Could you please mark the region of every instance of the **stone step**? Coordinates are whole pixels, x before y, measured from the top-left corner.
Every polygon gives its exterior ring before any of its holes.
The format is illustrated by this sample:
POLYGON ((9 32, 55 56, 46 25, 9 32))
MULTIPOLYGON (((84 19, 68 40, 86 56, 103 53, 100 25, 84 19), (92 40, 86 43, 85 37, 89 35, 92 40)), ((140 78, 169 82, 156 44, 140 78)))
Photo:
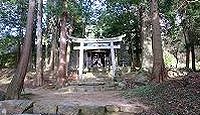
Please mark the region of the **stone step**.
POLYGON ((87 77, 83 76, 84 80, 82 81, 92 80, 101 81, 108 80, 112 80, 112 78, 107 76, 103 76, 95 77, 87 77))
POLYGON ((88 72, 90 73, 86 72, 88 73, 83 74, 83 77, 87 79, 88 78, 110 78, 111 77, 110 74, 104 72, 98 73, 100 72, 97 73, 93 72, 95 73, 88 72))
POLYGON ((103 81, 105 82, 101 81, 101 82, 97 81, 93 82, 95 81, 92 82, 88 81, 74 81, 69 83, 68 86, 63 88, 59 89, 60 91, 71 92, 88 92, 101 91, 105 91, 118 90, 117 84, 114 82, 109 80, 107 81, 103 81))
POLYGON ((113 79, 110 77, 102 77, 98 78, 94 77, 95 78, 90 77, 92 78, 83 78, 83 80, 80 80, 72 81, 69 83, 74 82, 113 82, 113 79))
POLYGON ((1 105, 6 111, 6 113, 2 114, 0 112, 0 115, 5 115, 3 114, 10 115, 133 115, 141 113, 146 110, 149 108, 144 105, 136 102, 133 104, 132 104, 120 102, 114 104, 111 102, 106 102, 102 103, 101 101, 101 105, 97 100, 97 103, 94 102, 89 100, 86 102, 79 101, 63 100, 53 100, 49 99, 51 100, 40 100, 35 102, 27 100, 10 100, 0 101, 1 105))
POLYGON ((15 115, 43 115, 41 114, 12 114, 15 115))
POLYGON ((70 102, 59 104, 61 103, 52 103, 40 102, 36 102, 33 106, 33 111, 34 113, 49 114, 54 114, 61 115, 59 114, 66 115, 133 115, 141 113, 145 110, 148 109, 144 106, 131 104, 123 105, 82 105, 74 104, 70 102))
POLYGON ((110 85, 101 85, 97 86, 96 84, 96 86, 88 85, 80 85, 82 86, 78 85, 71 85, 73 86, 69 86, 59 89, 58 91, 64 92, 62 91, 67 92, 88 92, 103 91, 109 91, 116 90, 118 89, 114 86, 110 85))
POLYGON ((82 81, 72 81, 74 82, 70 82, 69 85, 70 86, 95 86, 104 85, 107 83, 105 82, 96 82, 82 81))

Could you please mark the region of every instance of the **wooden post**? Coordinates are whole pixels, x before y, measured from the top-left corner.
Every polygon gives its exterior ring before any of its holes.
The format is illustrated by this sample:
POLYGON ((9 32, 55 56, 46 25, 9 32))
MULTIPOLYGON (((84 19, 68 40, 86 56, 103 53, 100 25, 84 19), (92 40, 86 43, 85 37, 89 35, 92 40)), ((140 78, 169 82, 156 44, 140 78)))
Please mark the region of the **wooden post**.
POLYGON ((113 41, 109 42, 112 44, 110 44, 111 48, 111 53, 112 67, 112 77, 114 78, 115 77, 116 65, 115 58, 114 45, 113 41))
POLYGON ((82 55, 84 55, 84 51, 83 46, 84 48, 84 43, 82 42, 80 42, 80 46, 79 55, 79 80, 84 78, 82 78, 83 76, 82 77, 83 70, 83 60, 84 56, 82 55))

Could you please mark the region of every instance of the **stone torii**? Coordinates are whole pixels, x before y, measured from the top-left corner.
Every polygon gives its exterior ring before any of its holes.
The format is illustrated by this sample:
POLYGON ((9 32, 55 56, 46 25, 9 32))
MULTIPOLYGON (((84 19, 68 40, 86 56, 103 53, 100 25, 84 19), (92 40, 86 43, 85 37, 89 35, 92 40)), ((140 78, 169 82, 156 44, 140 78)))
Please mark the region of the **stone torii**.
POLYGON ((78 45, 80 46, 76 46, 72 49, 77 50, 79 50, 79 65, 78 72, 79 78, 77 78, 81 80, 84 79, 83 76, 83 69, 84 61, 83 63, 84 57, 84 50, 102 49, 110 49, 111 54, 112 68, 112 78, 114 78, 116 69, 115 51, 115 49, 120 49, 120 45, 114 45, 122 41, 122 38, 126 36, 127 35, 122 35, 120 36, 119 36, 111 38, 95 38, 97 39, 91 38, 79 38, 71 36, 68 36, 72 42, 80 44, 78 45))

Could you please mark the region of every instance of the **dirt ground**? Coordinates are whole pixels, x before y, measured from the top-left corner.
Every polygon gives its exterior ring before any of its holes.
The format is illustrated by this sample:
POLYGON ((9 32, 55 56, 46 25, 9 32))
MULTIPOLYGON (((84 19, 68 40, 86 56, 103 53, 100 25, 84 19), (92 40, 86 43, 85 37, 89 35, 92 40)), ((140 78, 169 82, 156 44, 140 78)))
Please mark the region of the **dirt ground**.
MULTIPOLYGON (((130 104, 129 101, 122 97, 121 92, 119 91, 109 91, 91 92, 74 92, 72 93, 59 90, 51 91, 52 90, 38 89, 26 89, 24 92, 34 94, 31 96, 31 100, 36 101, 40 101, 63 102, 65 101, 73 103, 80 105, 97 105, 101 106, 110 105, 126 105, 130 104)), ((135 104, 143 106, 137 102, 133 104, 135 104)))
MULTIPOLYGON (((57 89, 50 88, 50 85, 47 85, 43 87, 33 87, 32 84, 33 81, 26 78, 25 83, 25 89, 23 92, 23 98, 29 99, 34 101, 39 102, 40 101, 50 103, 48 102, 54 103, 69 102, 80 105, 89 105, 94 106, 96 105, 101 106, 110 105, 129 106, 134 106, 141 107, 147 109, 149 109, 148 108, 136 99, 135 99, 134 103, 130 103, 130 101, 126 99, 122 96, 122 91, 107 91, 87 92, 70 92, 65 90, 65 88, 57 89)), ((13 72, 13 70, 3 70, 5 71, 1 71, 0 76, 1 74, 0 84, 0 88, 5 91, 7 86, 8 86, 10 80, 12 80, 7 76, 10 76, 13 72)), ((34 73, 28 73, 27 75, 29 78, 34 76, 34 73)), ((47 83, 52 84, 53 81, 49 81, 49 79, 47 83)))

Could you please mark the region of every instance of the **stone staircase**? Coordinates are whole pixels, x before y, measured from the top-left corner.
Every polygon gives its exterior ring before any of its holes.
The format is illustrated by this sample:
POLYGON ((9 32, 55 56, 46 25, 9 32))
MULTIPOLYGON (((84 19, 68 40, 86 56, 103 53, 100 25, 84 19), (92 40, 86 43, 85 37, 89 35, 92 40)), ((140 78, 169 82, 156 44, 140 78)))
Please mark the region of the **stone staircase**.
POLYGON ((68 83, 68 86, 63 88, 59 89, 60 91, 73 92, 87 92, 102 91, 106 91, 119 90, 119 88, 118 88, 116 83, 113 80, 107 73, 100 72, 96 73, 98 72, 94 73, 87 73, 83 75, 84 79, 82 80, 72 81, 68 83))
POLYGON ((6 111, 6 113, 2 113, 0 110, 0 115, 137 115, 147 109, 144 105, 136 103, 137 104, 118 104, 112 105, 114 104, 104 105, 83 105, 72 103, 69 101, 64 100, 59 102, 60 101, 55 100, 49 101, 51 100, 36 101, 36 102, 28 100, 8 100, 4 101, 0 101, 6 111))
POLYGON ((118 89, 115 83, 113 82, 108 82, 110 83, 106 82, 86 82, 80 81, 82 82, 74 82, 68 83, 70 84, 66 87, 59 89, 60 91, 73 92, 88 92, 101 91, 105 91, 118 90, 118 89))

